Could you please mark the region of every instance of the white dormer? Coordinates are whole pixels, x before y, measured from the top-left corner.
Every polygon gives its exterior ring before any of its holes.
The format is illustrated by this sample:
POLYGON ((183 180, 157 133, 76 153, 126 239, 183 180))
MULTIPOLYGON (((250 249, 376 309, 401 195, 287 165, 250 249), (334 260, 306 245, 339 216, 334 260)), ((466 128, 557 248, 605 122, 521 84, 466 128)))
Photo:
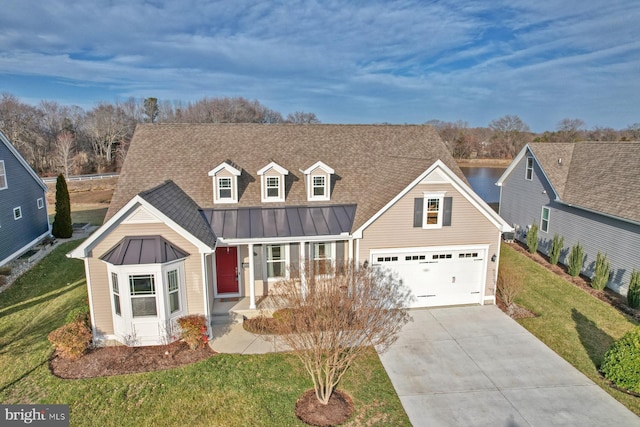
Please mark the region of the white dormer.
POLYGON ((326 201, 330 200, 331 188, 331 175, 335 173, 334 169, 320 161, 319 161, 308 168, 302 171, 305 175, 305 181, 307 192, 307 201, 326 201))
POLYGON ((241 171, 227 162, 223 162, 215 168, 208 172, 209 176, 213 177, 213 191, 214 203, 238 203, 238 178, 241 174, 241 171))
POLYGON ((262 202, 285 202, 285 176, 288 175, 289 171, 276 163, 272 161, 269 164, 262 168, 257 172, 261 179, 261 198, 262 202))

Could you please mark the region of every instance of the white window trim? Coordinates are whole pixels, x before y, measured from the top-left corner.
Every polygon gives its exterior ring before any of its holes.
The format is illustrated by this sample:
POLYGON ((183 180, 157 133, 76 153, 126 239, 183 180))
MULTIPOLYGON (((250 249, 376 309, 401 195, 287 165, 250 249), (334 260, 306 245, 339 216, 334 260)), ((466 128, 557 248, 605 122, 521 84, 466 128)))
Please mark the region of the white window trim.
POLYGON ((529 181, 533 181, 533 175, 534 161, 533 157, 529 156, 527 158, 526 156, 525 171, 525 179, 529 181), (530 163, 531 165, 528 164, 530 163), (529 176, 530 173, 530 178, 529 176))
POLYGON ((446 193, 444 192, 425 192, 423 194, 424 200, 423 204, 422 221, 422 229, 439 229, 443 227, 444 198, 446 193), (428 204, 429 199, 438 199, 438 215, 436 224, 427 224, 428 204))
POLYGON ((550 208, 548 207, 542 207, 541 211, 540 226, 540 231, 546 233, 548 233, 549 229, 550 219, 550 208), (546 221, 547 225, 546 230, 542 228, 544 223, 543 221, 544 219, 544 215, 545 209, 547 212, 547 217, 546 221))
POLYGON ((42 198, 38 198, 37 201, 37 205, 38 209, 43 209, 44 207, 44 199, 42 198))
POLYGON ((285 192, 285 176, 289 174, 288 170, 274 162, 272 162, 256 172, 261 176, 261 200, 263 203, 268 202, 284 202, 286 197, 285 192), (269 197, 267 193, 267 178, 278 178, 278 197, 269 197), (266 175, 271 170, 277 171, 275 175, 266 175))
POLYGON ((309 195, 308 200, 310 201, 317 200, 322 201, 326 201, 330 200, 330 175, 320 174, 313 174, 309 176, 309 195), (324 195, 315 195, 313 190, 317 187, 314 184, 314 179, 317 177, 322 177, 324 180, 324 185, 322 186, 324 189, 324 195))
MULTIPOLYGON (((141 324, 158 323, 159 327, 164 327, 171 321, 188 314, 185 286, 184 259, 170 263, 163 264, 129 265, 120 266, 108 264, 108 274, 110 301, 113 325, 115 334, 122 342, 126 342, 127 337, 135 335, 135 324, 141 324), (157 314, 153 316, 143 316, 133 317, 131 302, 130 277, 138 275, 153 275, 155 287, 156 310, 157 314), (167 275, 169 271, 178 269, 180 309, 174 313, 170 313, 167 275), (113 294, 112 272, 118 278, 121 315, 116 315, 113 294)), ((161 341, 164 337, 158 337, 161 341)))
POLYGON ((237 196, 237 177, 221 176, 215 176, 214 179, 214 202, 221 203, 238 203, 237 196), (225 180, 230 180, 231 186, 229 189, 231 194, 230 197, 222 197, 220 194, 221 187, 220 186, 220 181, 224 179, 225 180))
POLYGON ((269 282, 276 282, 280 280, 289 278, 290 260, 290 244, 263 244, 263 263, 264 280, 267 280, 269 282), (268 277, 268 263, 269 265, 268 256, 269 252, 268 251, 268 246, 283 246, 284 250, 285 276, 275 277, 268 277))
POLYGON ((208 176, 213 177, 213 195, 214 203, 238 203, 238 178, 241 174, 241 170, 237 169, 226 162, 223 162, 215 168, 208 172, 208 176), (219 178, 231 178, 231 198, 219 198, 218 181, 219 178), (230 176, 218 176, 218 173, 223 170, 232 175, 230 176))
POLYGON ((2 174, 0 174, 0 176, 3 176, 4 178, 4 186, 0 187, 0 190, 3 190, 8 188, 7 174, 5 165, 4 160, 0 160, 0 164, 2 165, 2 174))
POLYGON ((23 217, 22 212, 21 206, 18 206, 13 208, 13 214, 14 220, 18 220, 22 218, 23 217), (18 215, 16 215, 16 212, 18 212, 18 215))
MULTIPOLYGON (((315 273, 315 262, 321 260, 330 260, 332 268, 336 266, 336 241, 325 241, 323 242, 310 242, 310 253, 311 269, 314 275, 315 273), (329 245, 331 257, 327 258, 316 258, 316 245, 321 244, 329 245)), ((315 277, 327 277, 330 276, 326 274, 322 275, 320 274, 315 277)))
POLYGON ((322 162, 318 161, 310 167, 305 170, 300 170, 305 174, 305 178, 307 191, 307 201, 329 201, 331 194, 331 176, 335 173, 334 169, 322 162), (313 182, 313 177, 323 176, 325 180, 325 194, 322 196, 316 196, 313 191, 314 187, 313 182), (318 171, 318 169, 324 173, 319 172, 313 173, 314 171, 318 171))

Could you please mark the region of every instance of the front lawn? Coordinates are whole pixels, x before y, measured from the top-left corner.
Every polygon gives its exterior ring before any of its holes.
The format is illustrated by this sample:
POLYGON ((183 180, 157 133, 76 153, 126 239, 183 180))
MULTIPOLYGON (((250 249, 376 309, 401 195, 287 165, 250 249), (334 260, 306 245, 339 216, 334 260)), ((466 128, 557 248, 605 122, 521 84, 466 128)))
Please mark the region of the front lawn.
POLYGON ((524 276, 524 288, 516 299, 516 303, 536 313, 538 317, 517 320, 522 325, 557 353, 635 413, 640 415, 640 399, 610 388, 600 376, 597 370, 602 361, 604 354, 611 344, 637 325, 631 318, 622 314, 616 309, 592 296, 549 271, 507 245, 502 245, 501 254, 501 263, 514 265, 522 269, 524 276))
MULTIPOLYGON (((80 242, 70 242, 62 245, 0 295, 0 403, 61 403, 70 405, 72 426, 175 426, 179 425, 204 426, 266 426, 303 425, 294 415, 295 401, 311 384, 297 359, 289 354, 273 354, 248 356, 219 354, 198 363, 173 370, 84 380, 62 380, 52 375, 46 365, 52 349, 47 339, 48 333, 62 324, 68 311, 86 299, 83 262, 66 258, 65 254, 80 242)), ((355 411, 348 425, 411 425, 376 354, 373 350, 363 356, 338 386, 349 393, 354 401, 355 411)))

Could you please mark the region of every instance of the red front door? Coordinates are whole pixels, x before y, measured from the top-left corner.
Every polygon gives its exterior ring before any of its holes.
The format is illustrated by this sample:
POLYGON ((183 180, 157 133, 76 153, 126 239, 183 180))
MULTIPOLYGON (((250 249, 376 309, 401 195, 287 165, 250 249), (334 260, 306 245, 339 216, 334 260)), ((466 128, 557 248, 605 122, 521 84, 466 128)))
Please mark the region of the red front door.
POLYGON ((238 275, 237 250, 236 247, 218 247, 215 252, 216 256, 217 286, 217 294, 223 294, 227 293, 232 294, 236 294, 239 292, 238 275))

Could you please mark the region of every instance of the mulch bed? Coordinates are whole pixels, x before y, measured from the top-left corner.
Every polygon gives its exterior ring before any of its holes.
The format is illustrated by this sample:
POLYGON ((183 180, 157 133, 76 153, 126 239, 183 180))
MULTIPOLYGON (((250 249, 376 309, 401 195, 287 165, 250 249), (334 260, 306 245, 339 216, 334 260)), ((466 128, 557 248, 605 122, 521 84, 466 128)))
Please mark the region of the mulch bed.
POLYGON ((178 341, 167 345, 136 347, 118 346, 102 347, 91 349, 78 360, 72 361, 56 356, 50 360, 49 365, 51 372, 58 377, 66 379, 93 378, 170 369, 206 359, 217 353, 208 346, 191 351, 186 343, 178 341))
POLYGON ((324 405, 317 399, 314 389, 307 390, 297 401, 295 413, 298 418, 307 424, 315 426, 334 426, 342 424, 347 421, 353 412, 353 401, 349 395, 339 390, 335 390, 329 399, 328 403, 324 405))
MULTIPOLYGON (((512 243, 505 243, 519 252, 523 254, 542 266, 596 298, 612 306, 622 312, 640 322, 640 310, 631 308, 627 304, 626 296, 621 295, 608 288, 601 290, 594 289, 590 285, 590 279, 582 275, 574 277, 568 274, 566 266, 560 265, 551 265, 547 257, 539 253, 531 254, 523 243, 517 242, 512 243)), ((503 303, 501 309, 506 312, 504 305, 503 303)))

